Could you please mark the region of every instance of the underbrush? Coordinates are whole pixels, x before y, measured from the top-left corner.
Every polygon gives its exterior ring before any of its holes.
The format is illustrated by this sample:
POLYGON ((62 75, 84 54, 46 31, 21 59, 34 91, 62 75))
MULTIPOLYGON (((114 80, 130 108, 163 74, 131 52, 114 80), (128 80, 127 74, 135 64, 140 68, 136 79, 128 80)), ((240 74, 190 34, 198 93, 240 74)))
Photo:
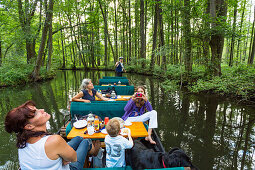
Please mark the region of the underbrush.
POLYGON ((217 93, 224 95, 225 94, 233 96, 240 97, 246 100, 254 99, 255 95, 255 68, 243 65, 239 65, 241 66, 236 66, 231 68, 229 67, 223 67, 222 70, 222 76, 220 77, 212 77, 214 78, 208 80, 203 78, 199 79, 196 83, 189 87, 189 90, 193 92, 198 92, 209 91, 217 93))
MULTIPOLYGON (((31 82, 31 74, 34 68, 34 65, 32 64, 28 64, 23 61, 21 61, 17 59, 18 60, 13 61, 9 61, 3 64, 0 68, 0 87, 9 86, 13 86, 22 84, 26 84, 27 82, 31 82)), ((48 79, 54 77, 55 74, 54 71, 48 72, 47 71, 45 67, 41 67, 40 72, 40 80, 48 79)))
POLYGON ((190 92, 199 93, 203 92, 216 93, 222 95, 227 95, 235 97, 239 97, 245 100, 255 100, 255 68, 250 66, 242 65, 232 67, 224 66, 222 68, 222 76, 211 77, 206 68, 202 66, 193 66, 191 73, 187 74, 185 70, 184 66, 174 65, 168 65, 166 72, 162 70, 159 66, 155 66, 154 71, 147 70, 149 68, 148 64, 144 70, 140 66, 136 66, 132 65, 127 67, 128 71, 145 74, 149 72, 155 76, 159 78, 164 78, 165 81, 162 83, 162 87, 167 91, 175 91, 179 89, 181 85, 187 87, 190 92))

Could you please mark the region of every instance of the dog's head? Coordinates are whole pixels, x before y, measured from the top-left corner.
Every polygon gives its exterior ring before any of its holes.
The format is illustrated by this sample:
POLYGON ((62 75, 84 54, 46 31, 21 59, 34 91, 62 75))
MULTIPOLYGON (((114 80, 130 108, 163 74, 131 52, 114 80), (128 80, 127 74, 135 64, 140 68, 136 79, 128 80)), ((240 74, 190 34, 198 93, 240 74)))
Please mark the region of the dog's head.
POLYGON ((189 156, 182 150, 178 148, 174 148, 172 149, 167 153, 163 155, 163 158, 162 158, 166 167, 190 167, 191 169, 192 170, 197 170, 199 169, 195 167, 191 162, 191 160, 189 156))

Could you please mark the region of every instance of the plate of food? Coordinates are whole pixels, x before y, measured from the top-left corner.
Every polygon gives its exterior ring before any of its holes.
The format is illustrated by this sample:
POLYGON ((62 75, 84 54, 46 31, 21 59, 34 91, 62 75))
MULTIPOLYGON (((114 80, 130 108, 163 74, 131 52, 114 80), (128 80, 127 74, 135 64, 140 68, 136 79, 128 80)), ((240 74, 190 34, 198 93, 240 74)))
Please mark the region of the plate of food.
POLYGON ((128 126, 132 125, 132 122, 131 122, 127 120, 124 122, 125 127, 126 126, 128 126))
POLYGON ((120 134, 121 135, 129 135, 127 134, 131 131, 130 130, 129 128, 122 128, 120 134))
POLYGON ((106 130, 107 129, 103 129, 102 128, 101 133, 106 134, 108 134, 106 130))
POLYGON ((132 97, 130 96, 125 96, 122 98, 126 99, 130 99, 132 97))
POLYGON ((85 120, 79 120, 75 122, 74 121, 73 126, 77 129, 81 129, 87 126, 87 121, 85 120))

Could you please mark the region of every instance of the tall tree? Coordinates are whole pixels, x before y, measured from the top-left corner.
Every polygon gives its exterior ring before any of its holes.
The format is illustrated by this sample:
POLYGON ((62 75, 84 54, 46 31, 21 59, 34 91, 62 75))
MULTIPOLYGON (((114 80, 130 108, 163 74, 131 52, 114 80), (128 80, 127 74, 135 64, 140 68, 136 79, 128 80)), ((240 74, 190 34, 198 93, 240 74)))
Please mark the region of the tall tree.
POLYGON ((115 37, 114 35, 115 43, 115 51, 114 62, 116 62, 118 58, 118 40, 117 42, 118 38, 118 29, 117 14, 117 5, 116 0, 114 0, 114 12, 115 16, 114 14, 115 20, 114 21, 115 25, 115 29, 114 33, 115 37))
POLYGON ((235 42, 236 32, 236 25, 237 11, 238 1, 236 0, 234 2, 234 18, 232 31, 231 44, 230 55, 229 66, 232 67, 233 65, 233 54, 235 42))
MULTIPOLYGON (((252 65, 254 60, 255 50, 255 16, 254 14, 254 19, 252 28, 252 32, 251 39, 250 48, 248 62, 249 65, 252 65)), ((254 13, 255 11, 255 5, 254 7, 254 13)))
MULTIPOLYGON (((145 50, 146 46, 145 41, 145 35, 144 24, 145 26, 144 21, 144 0, 140 0, 140 58, 145 59, 146 59, 146 55, 145 50)), ((142 64, 142 68, 145 68, 145 62, 143 59, 142 64)))
POLYGON ((128 32, 129 34, 128 33, 129 37, 129 49, 128 47, 129 51, 128 53, 129 55, 128 54, 129 59, 126 60, 128 64, 130 60, 131 62, 132 48, 132 41, 131 43, 132 39, 131 35, 132 37, 131 22, 131 0, 129 0, 128 5, 129 5, 128 14, 129 22, 128 26, 129 26, 128 32))
POLYGON ((190 4, 190 0, 184 0, 183 15, 183 33, 185 44, 184 55, 184 59, 185 69, 187 72, 191 72, 192 70, 192 55, 191 50, 192 52, 191 34, 190 17, 191 19, 190 12, 190 8, 191 10, 190 4))
POLYGON ((49 25, 48 40, 48 54, 47 63, 46 67, 48 72, 50 71, 51 67, 51 61, 53 49, 53 45, 51 44, 53 44, 52 33, 52 24, 53 12, 52 10, 52 15, 49 19, 49 25))
POLYGON ((33 44, 34 40, 35 37, 33 37, 31 25, 32 20, 34 16, 37 4, 39 0, 35 0, 31 2, 31 5, 28 0, 26 0, 24 4, 22 4, 22 0, 18 0, 18 4, 19 20, 21 27, 24 33, 24 37, 26 42, 27 62, 28 63, 30 63, 31 59, 35 57, 35 45, 33 44))
POLYGON ((240 64, 242 62, 240 50, 241 39, 242 31, 243 23, 244 19, 244 15, 246 3, 246 0, 243 1, 242 10, 241 21, 240 26, 238 39, 237 54, 237 59, 240 58, 240 64), (239 54, 240 52, 240 56, 239 58, 239 54))
POLYGON ((34 81, 38 80, 39 76, 39 74, 41 66, 43 54, 45 48, 45 44, 47 36, 47 33, 49 29, 50 21, 52 20, 53 12, 53 0, 49 0, 49 6, 47 9, 47 1, 45 1, 46 11, 46 15, 43 29, 42 33, 41 42, 37 58, 36 63, 34 70, 32 74, 32 78, 34 81))
POLYGON ((101 0, 98 0, 100 7, 101 11, 104 21, 104 28, 106 32, 107 36, 106 34, 108 41, 109 45, 110 45, 113 57, 115 58, 115 54, 111 40, 109 34, 108 28, 107 15, 109 13, 105 13, 103 8, 101 0))
POLYGON ((152 54, 151 56, 150 69, 152 71, 154 70, 155 60, 156 47, 157 43, 157 35, 158 25, 159 5, 159 0, 156 0, 155 6, 154 7, 155 11, 154 16, 154 21, 153 36, 152 54))
POLYGON ((221 74, 221 64, 222 54, 224 43, 224 24, 226 20, 227 8, 227 1, 225 0, 210 0, 210 13, 212 20, 211 26, 212 32, 210 43, 211 51, 211 67, 210 69, 213 75, 216 76, 220 76, 221 74))
MULTIPOLYGON (((163 17, 162 8, 162 4, 161 0, 159 0, 158 4, 159 3, 158 19, 159 29, 159 48, 162 52, 164 49, 164 44, 165 46, 164 37, 164 30, 163 17)), ((161 66, 162 70, 166 71, 166 57, 165 52, 161 53, 162 55, 162 59, 161 66)))
POLYGON ((2 64, 2 39, 0 34, 0 67, 2 64))

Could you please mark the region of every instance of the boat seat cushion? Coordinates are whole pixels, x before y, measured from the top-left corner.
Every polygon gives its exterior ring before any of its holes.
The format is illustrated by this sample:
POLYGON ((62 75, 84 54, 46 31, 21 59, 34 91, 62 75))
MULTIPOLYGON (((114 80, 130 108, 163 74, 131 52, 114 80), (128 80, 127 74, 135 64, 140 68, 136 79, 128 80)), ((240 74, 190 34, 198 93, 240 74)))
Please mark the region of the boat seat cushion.
POLYGON ((106 84, 114 84, 115 82, 117 85, 120 80, 121 84, 122 85, 129 85, 129 80, 127 79, 99 79, 99 85, 106 84))
MULTIPOLYGON (((127 167, 121 167, 107 168, 94 168, 92 169, 99 170, 131 170, 133 169, 129 166, 125 166, 127 167)), ((185 168, 183 167, 175 167, 171 168, 164 168, 164 170, 185 170, 185 168)), ((87 170, 92 168, 83 168, 83 170, 87 170)), ((160 170, 158 169, 153 169, 156 170, 160 170)), ((163 169, 162 167, 161 169, 163 169)), ((146 170, 145 168, 144 170, 146 170)))
POLYGON ((98 90, 108 90, 109 88, 112 89, 112 87, 114 87, 117 94, 118 95, 133 95, 134 93, 134 86, 98 86, 94 86, 95 91, 96 90, 100 89, 98 90))
POLYGON ((127 79, 127 77, 111 77, 107 76, 109 77, 106 76, 102 78, 105 79, 121 79, 119 80, 123 79, 127 79))
POLYGON ((91 112, 99 116, 100 116, 103 120, 106 116, 110 118, 117 117, 122 117, 124 113, 124 107, 126 106, 127 102, 128 101, 92 101, 91 103, 77 102, 73 102, 72 101, 70 110, 72 118, 75 115, 86 115, 90 113, 91 112))

